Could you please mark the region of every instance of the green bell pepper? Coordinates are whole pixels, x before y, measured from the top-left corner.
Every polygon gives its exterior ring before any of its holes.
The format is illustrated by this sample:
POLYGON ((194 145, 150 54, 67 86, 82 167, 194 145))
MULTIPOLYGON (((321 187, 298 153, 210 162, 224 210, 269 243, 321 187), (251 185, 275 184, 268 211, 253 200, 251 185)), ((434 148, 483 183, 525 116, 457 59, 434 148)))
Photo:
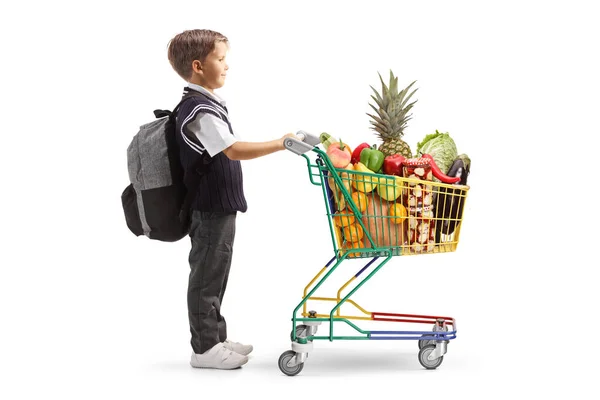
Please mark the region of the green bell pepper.
POLYGON ((370 170, 374 172, 381 170, 384 162, 385 156, 382 152, 378 150, 374 146, 372 147, 363 149, 360 153, 360 162, 364 165, 370 170))

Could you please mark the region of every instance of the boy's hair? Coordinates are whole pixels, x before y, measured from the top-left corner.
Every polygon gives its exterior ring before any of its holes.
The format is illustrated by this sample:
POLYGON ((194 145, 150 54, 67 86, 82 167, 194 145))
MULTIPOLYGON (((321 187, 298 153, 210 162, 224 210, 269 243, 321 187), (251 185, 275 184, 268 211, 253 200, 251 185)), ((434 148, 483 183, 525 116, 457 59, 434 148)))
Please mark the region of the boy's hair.
POLYGON ((203 62, 206 58, 214 49, 217 42, 223 42, 228 43, 228 39, 223 35, 214 31, 203 29, 198 29, 194 30, 187 30, 177 35, 169 42, 168 51, 168 58, 172 67, 184 80, 188 81, 192 75, 192 61, 197 60, 203 62))

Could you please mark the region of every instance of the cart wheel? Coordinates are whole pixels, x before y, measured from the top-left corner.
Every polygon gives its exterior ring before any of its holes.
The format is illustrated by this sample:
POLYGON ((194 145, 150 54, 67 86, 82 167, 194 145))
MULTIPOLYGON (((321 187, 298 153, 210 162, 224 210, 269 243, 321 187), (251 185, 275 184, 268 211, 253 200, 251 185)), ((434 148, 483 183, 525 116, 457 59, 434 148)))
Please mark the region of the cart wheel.
POLYGON ((431 344, 425 346, 421 348, 418 355, 419 361, 424 368, 429 369, 435 369, 441 364, 443 360, 443 356, 440 357, 434 360, 429 360, 428 357, 433 351, 435 349, 435 345, 431 344))
MULTIPOLYGON (((425 346, 432 344, 435 344, 435 340, 431 339, 432 340, 427 339, 429 340, 420 340, 418 341, 418 345, 419 349, 421 349, 425 346)), ((448 331, 448 327, 446 325, 445 330, 446 331, 448 331)), ((434 324, 434 328, 435 330, 435 326, 434 324)), ((425 336, 427 335, 423 335, 421 336, 425 336)))
MULTIPOLYGON (((308 328, 308 326, 303 324, 296 326, 296 336, 297 338, 302 337, 307 337, 306 332, 308 328)), ((291 340, 293 336, 291 332, 290 334, 290 338, 291 340)), ((312 340, 308 340, 311 341, 312 343, 312 340)))
POLYGON ((289 376, 294 376, 301 372, 304 364, 302 363, 292 367, 290 367, 286 364, 296 356, 296 352, 290 350, 286 351, 280 356, 278 364, 281 371, 285 374, 289 376))
MULTIPOLYGON (((418 345, 419 349, 421 349, 426 346, 428 345, 435 344, 435 340, 418 340, 418 345)), ((426 335, 421 335, 424 336, 426 335)))
MULTIPOLYGON (((296 337, 306 337, 306 334, 307 326, 303 324, 299 325, 297 325, 295 330, 296 332, 296 337)), ((291 332, 290 336, 293 337, 293 335, 291 332)))

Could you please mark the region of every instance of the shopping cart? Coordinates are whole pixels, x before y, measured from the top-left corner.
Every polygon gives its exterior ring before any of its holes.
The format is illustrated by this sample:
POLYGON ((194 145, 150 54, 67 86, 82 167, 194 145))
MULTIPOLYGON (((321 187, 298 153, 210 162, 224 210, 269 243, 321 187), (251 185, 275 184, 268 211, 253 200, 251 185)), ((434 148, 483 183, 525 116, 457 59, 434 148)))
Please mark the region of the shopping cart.
POLYGON ((291 344, 292 350, 285 351, 279 358, 279 368, 285 375, 294 376, 301 371, 315 340, 418 340, 418 360, 425 369, 435 369, 442 363, 449 341, 456 338, 457 328, 456 321, 453 317, 376 312, 369 312, 350 298, 394 256, 430 254, 455 251, 458 244, 464 206, 469 186, 445 184, 423 179, 406 178, 335 168, 326 153, 317 147, 320 139, 301 130, 296 134, 300 140, 289 138, 284 141, 284 147, 305 158, 311 183, 321 187, 325 202, 334 255, 305 288, 302 300, 295 308, 292 317, 291 344), (346 259, 371 259, 339 289, 335 297, 317 297, 312 295, 346 259), (400 322, 427 325, 428 330, 363 330, 350 320, 400 322), (334 305, 326 314, 308 309, 308 301, 334 305), (345 323, 355 335, 350 336, 336 335, 334 327, 345 323), (346 303, 354 307, 360 315, 341 314, 341 307, 346 303), (320 336, 315 335, 321 324, 328 325, 329 334, 320 336), (353 283, 357 284, 346 294, 342 293, 353 283), (316 155, 313 163, 307 152, 316 155))

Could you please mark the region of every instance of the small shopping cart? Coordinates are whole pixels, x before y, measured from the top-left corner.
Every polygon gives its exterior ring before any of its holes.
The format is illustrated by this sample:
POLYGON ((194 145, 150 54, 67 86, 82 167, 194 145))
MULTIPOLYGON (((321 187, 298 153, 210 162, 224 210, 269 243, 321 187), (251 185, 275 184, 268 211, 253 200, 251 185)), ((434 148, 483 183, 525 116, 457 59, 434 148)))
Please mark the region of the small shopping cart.
POLYGON ((350 298, 394 256, 431 254, 455 251, 458 245, 464 207, 469 187, 464 185, 438 183, 419 165, 412 166, 402 177, 335 168, 326 153, 317 147, 320 142, 318 138, 300 130, 295 138, 287 138, 283 143, 287 149, 305 158, 311 183, 322 190, 333 247, 334 255, 305 287, 302 300, 295 308, 292 315, 291 348, 280 356, 278 364, 281 371, 290 377, 301 372, 315 340, 418 340, 418 360, 425 369, 435 369, 442 363, 449 341, 456 338, 457 328, 456 321, 453 317, 367 311, 350 298), (340 287, 335 297, 318 297, 313 295, 342 263, 350 259, 369 259, 351 278, 340 287), (354 321, 381 321, 420 324, 421 330, 362 330, 354 321), (326 313, 320 313, 308 307, 308 302, 333 305, 326 313), (348 336, 336 335, 336 327, 343 323, 354 335, 348 336), (328 325, 328 334, 317 336, 317 330, 321 324, 328 325), (341 307, 345 304, 345 308, 352 306, 356 315, 342 314, 341 307), (307 153, 315 156, 312 162, 307 153), (354 284, 348 293, 343 293, 354 284))

